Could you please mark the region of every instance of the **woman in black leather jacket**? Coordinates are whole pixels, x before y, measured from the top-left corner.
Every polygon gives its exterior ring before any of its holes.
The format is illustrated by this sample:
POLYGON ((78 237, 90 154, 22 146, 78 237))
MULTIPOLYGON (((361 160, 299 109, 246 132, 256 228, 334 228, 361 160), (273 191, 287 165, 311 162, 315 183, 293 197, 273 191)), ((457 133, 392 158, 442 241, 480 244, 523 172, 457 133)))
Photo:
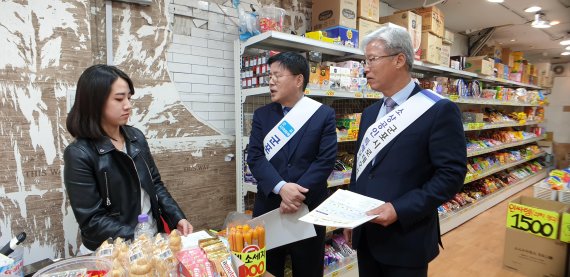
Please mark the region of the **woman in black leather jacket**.
POLYGON ((165 232, 161 216, 170 229, 177 228, 184 236, 192 232, 192 227, 178 205, 164 186, 143 133, 136 128, 126 125, 132 108, 130 99, 134 92, 132 81, 125 73, 113 66, 101 65, 94 65, 85 70, 78 80, 75 102, 67 118, 67 129, 76 140, 67 146, 64 155, 64 182, 74 214, 81 230, 82 244, 80 252, 85 253, 97 249, 105 239, 121 237, 127 239, 132 239, 139 214, 146 213, 158 232, 165 232))

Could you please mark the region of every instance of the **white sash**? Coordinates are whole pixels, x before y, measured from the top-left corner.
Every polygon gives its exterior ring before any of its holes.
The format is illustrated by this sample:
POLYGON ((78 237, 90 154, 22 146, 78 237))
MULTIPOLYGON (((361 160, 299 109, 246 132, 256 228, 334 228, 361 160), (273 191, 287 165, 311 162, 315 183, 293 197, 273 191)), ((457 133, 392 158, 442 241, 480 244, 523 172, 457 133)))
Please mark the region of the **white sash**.
POLYGON ((411 97, 401 105, 396 107, 392 111, 381 118, 371 125, 366 131, 357 154, 356 179, 358 179, 363 170, 386 145, 416 120, 437 102, 444 98, 430 90, 423 90, 411 97))
POLYGON ((286 115, 282 120, 278 122, 266 136, 263 142, 266 159, 269 160, 298 132, 322 104, 308 97, 302 97, 297 103, 286 115))

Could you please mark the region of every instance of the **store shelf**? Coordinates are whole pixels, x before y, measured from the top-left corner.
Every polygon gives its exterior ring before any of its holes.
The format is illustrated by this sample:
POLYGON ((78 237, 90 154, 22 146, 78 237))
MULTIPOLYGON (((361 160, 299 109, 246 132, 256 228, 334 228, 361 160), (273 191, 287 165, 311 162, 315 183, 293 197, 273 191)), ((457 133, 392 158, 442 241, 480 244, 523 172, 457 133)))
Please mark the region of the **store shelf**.
POLYGON ((324 275, 324 277, 358 277, 358 264, 356 258, 355 260, 337 270, 336 270, 324 275))
POLYGON ((243 193, 244 195, 248 192, 249 192, 257 193, 257 185, 249 182, 242 182, 243 189, 243 193))
POLYGON ((329 188, 339 186, 346 185, 350 183, 350 178, 344 178, 346 179, 341 179, 329 181, 327 179, 327 187, 329 188))
POLYGON ((514 162, 506 164, 501 166, 493 167, 493 169, 485 171, 480 174, 474 175, 474 177, 470 178, 471 179, 466 178, 464 184, 466 184, 486 177, 496 173, 513 167, 532 160, 546 155, 546 153, 544 152, 539 154, 530 156, 530 157, 514 162))
POLYGON ((466 104, 487 105, 492 105, 513 106, 521 106, 530 107, 541 106, 538 104, 524 103, 516 101, 506 101, 494 99, 471 98, 449 98, 454 102, 460 104, 466 104))
POLYGON ((476 151, 469 151, 468 150, 467 157, 471 157, 489 153, 494 152, 499 150, 517 146, 528 144, 542 140, 546 138, 546 136, 539 136, 541 137, 537 137, 524 140, 515 142, 502 144, 498 146, 476 151))
POLYGON ((541 89, 543 88, 534 85, 522 83, 504 79, 486 76, 484 77, 480 77, 480 79, 484 81, 491 82, 504 85, 506 86, 510 86, 523 87, 533 89, 541 89))
POLYGON ((465 206, 459 210, 448 215, 440 216, 440 229, 442 234, 446 233, 462 224, 483 212, 526 188, 540 181, 546 177, 549 171, 546 167, 545 169, 519 181, 492 194, 488 195, 474 203, 465 206))
MULTIPOLYGON (((312 97, 334 97, 339 98, 362 99, 378 99, 382 98, 382 94, 378 92, 369 92, 365 93, 361 92, 337 91, 333 90, 326 90, 307 88, 305 91, 305 95, 312 97)), ((269 96, 269 87, 265 86, 266 87, 261 87, 245 89, 242 90, 242 97, 257 96, 269 96)), ((242 99, 242 103, 243 101, 246 99, 242 99)))
POLYGON ((349 57, 353 58, 364 59, 363 53, 360 49, 348 47, 340 45, 328 43, 295 35, 280 32, 270 31, 255 36, 241 43, 241 52, 247 47, 252 47, 262 49, 288 51, 316 51, 325 54, 340 57, 349 57))
POLYGON ((464 124, 464 130, 467 131, 485 130, 489 129, 493 129, 509 127, 518 127, 523 126, 536 125, 542 123, 541 121, 526 121, 526 122, 522 124, 519 122, 497 123, 493 124, 475 123, 464 124))
POLYGON ((415 60, 414 63, 413 67, 414 71, 424 71, 440 73, 446 73, 446 75, 452 75, 457 77, 468 78, 476 78, 479 76, 478 74, 466 71, 458 70, 449 67, 445 67, 440 65, 435 65, 415 60))

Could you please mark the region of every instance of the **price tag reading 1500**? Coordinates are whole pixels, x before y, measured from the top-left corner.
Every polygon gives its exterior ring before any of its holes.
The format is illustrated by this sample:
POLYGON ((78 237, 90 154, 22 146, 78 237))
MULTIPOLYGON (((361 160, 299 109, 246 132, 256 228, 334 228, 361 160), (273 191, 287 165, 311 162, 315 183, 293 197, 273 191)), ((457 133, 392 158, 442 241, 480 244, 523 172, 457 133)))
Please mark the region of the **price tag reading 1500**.
POLYGON ((509 203, 507 218, 507 227, 520 230, 531 234, 552 239, 557 239, 559 224, 559 219, 560 215, 556 212, 513 203, 509 203))

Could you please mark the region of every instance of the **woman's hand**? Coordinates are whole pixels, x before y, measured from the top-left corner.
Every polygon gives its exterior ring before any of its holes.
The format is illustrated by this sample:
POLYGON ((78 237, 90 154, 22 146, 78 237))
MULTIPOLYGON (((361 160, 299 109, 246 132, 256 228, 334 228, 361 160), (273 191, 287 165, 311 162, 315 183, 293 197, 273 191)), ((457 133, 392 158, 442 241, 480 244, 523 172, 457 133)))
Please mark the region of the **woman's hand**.
POLYGON ((185 236, 192 233, 193 231, 193 227, 186 219, 182 219, 178 222, 177 227, 177 229, 181 234, 185 236))

